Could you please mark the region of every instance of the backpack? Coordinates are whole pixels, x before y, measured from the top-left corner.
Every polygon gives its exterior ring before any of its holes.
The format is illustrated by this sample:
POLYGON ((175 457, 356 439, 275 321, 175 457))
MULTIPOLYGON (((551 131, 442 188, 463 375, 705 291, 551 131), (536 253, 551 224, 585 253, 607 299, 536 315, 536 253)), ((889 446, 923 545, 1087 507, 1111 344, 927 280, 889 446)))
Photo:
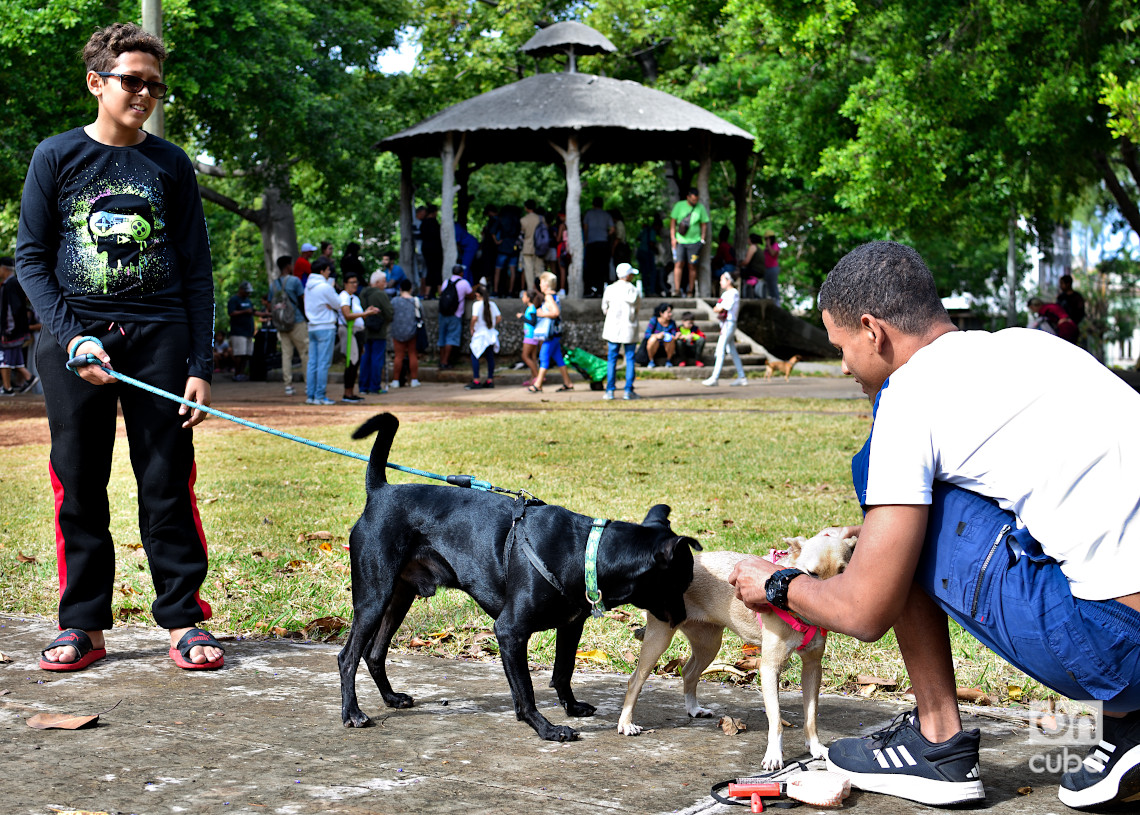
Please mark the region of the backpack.
POLYGON ((449 280, 440 294, 438 303, 440 315, 454 316, 458 310, 459 306, 459 298, 457 290, 457 281, 453 280, 449 280))
POLYGON ((279 332, 289 332, 294 328, 296 321, 296 310, 283 285, 280 278, 275 283, 275 287, 270 308, 273 323, 279 332))
POLYGON ((417 321, 415 302, 409 298, 397 297, 393 303, 393 316, 391 326, 391 338, 405 343, 416 335, 417 321))
POLYGON ((534 254, 540 257, 544 256, 549 250, 551 245, 551 237, 549 228, 544 219, 536 225, 533 235, 534 254))

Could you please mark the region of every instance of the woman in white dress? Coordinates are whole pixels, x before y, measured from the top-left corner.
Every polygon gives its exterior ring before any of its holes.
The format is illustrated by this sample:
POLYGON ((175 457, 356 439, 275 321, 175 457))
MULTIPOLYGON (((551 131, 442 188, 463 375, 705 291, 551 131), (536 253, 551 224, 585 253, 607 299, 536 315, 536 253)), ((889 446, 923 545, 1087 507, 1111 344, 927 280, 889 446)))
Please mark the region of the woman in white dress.
POLYGON ((500 349, 498 327, 502 320, 501 313, 497 305, 488 298, 484 285, 476 285, 473 291, 475 301, 472 307, 470 353, 473 376, 472 382, 464 387, 470 390, 494 387, 494 375, 495 355, 500 349), (487 378, 480 382, 480 360, 485 358, 487 362, 487 378))

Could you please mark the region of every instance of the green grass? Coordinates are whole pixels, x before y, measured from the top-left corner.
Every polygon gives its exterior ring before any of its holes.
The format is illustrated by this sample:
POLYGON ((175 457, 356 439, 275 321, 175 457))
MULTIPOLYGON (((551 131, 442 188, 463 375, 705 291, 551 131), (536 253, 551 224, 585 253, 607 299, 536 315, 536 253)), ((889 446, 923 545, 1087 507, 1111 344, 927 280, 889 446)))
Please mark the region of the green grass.
MULTIPOLYGON (((544 500, 589 515, 637 522, 654 503, 671 504, 673 530, 697 538, 705 548, 763 553, 789 535, 810 534, 827 525, 857 523, 861 515, 850 486, 849 459, 865 439, 870 417, 863 402, 828 400, 701 400, 656 400, 652 408, 599 402, 448 415, 448 408, 421 406, 405 416, 391 455, 394 462, 439 473, 468 473, 510 489, 524 488, 544 500)), ((300 632, 318 617, 352 618, 348 555, 341 546, 364 503, 363 464, 212 419, 196 435, 198 470, 197 494, 210 551, 211 569, 201 594, 214 608, 212 629, 254 636, 300 632), (334 540, 304 539, 315 532, 330 532, 334 540)), ((8 612, 54 616, 57 595, 51 491, 46 472, 47 446, 0 448, 0 603, 8 612)), ((496 648, 489 620, 465 594, 445 590, 431 599, 417 601, 397 636, 396 647, 470 658, 493 658, 496 648)), ((119 440, 110 484, 112 520, 117 559, 115 609, 124 622, 154 624, 148 609, 154 593, 137 529, 136 489, 124 440, 119 440)), ((857 674, 883 675, 903 689, 909 684, 891 634, 873 645, 833 634, 825 664, 825 689, 853 691, 857 674)), ((1020 687, 1025 700, 1045 697, 1049 692, 993 655, 955 626, 952 630, 959 685, 976 686, 1005 701, 1010 686, 1020 687)), ((579 648, 596 652, 589 664, 629 672, 639 648, 632 631, 644 622, 644 612, 628 607, 588 623, 579 648)), ((367 454, 371 440, 352 442, 349 425, 291 428, 300 435, 367 454)), ((531 641, 531 661, 548 665, 553 661, 554 632, 539 632, 531 641)), ((717 660, 731 664, 741 659, 741 641, 729 634, 717 660)), ((687 646, 679 636, 661 662, 687 656, 687 646)), ((799 681, 797 660, 784 676, 789 685, 799 681)), ((389 470, 392 482, 416 480, 389 470)))

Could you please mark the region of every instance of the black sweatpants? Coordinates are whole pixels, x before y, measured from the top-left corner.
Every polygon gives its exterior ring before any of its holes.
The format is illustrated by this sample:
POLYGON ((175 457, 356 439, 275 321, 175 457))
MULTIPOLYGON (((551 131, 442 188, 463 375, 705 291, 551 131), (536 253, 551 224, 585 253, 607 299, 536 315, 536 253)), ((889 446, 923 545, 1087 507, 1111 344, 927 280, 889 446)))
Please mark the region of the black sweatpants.
MULTIPOLYGON (((195 470, 192 431, 181 427, 186 418, 178 414, 179 404, 124 383, 92 385, 66 369, 66 350, 45 331, 37 348, 37 364, 42 380, 51 435, 50 472, 55 502, 57 557, 60 587, 59 627, 104 630, 113 626, 112 600, 115 574, 115 554, 109 527, 108 485, 115 437, 117 407, 121 404, 137 486, 141 541, 148 558, 157 598, 151 608, 157 624, 168 629, 190 626, 211 617, 211 607, 197 596, 207 571, 207 550, 193 489, 195 470)), ((86 332, 101 339, 114 369, 182 397, 188 372, 189 338, 187 325, 168 323, 101 323, 86 332)))

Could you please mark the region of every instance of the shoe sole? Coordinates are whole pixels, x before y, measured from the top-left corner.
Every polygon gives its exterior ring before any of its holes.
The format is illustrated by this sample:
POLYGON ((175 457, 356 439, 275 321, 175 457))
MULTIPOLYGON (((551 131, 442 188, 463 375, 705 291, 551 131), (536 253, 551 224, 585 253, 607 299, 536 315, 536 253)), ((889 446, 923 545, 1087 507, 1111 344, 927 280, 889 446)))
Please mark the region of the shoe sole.
POLYGON ((981 780, 965 782, 948 782, 907 775, 882 773, 864 773, 852 772, 840 767, 827 758, 827 769, 849 778, 853 786, 861 790, 894 796, 933 806, 944 806, 985 799, 985 794, 981 780))
POLYGON ((1070 790, 1062 786, 1057 794, 1061 802, 1072 808, 1085 808, 1105 805, 1126 803, 1140 800, 1140 745, 1133 747, 1122 756, 1105 778, 1093 785, 1082 790, 1070 790))

